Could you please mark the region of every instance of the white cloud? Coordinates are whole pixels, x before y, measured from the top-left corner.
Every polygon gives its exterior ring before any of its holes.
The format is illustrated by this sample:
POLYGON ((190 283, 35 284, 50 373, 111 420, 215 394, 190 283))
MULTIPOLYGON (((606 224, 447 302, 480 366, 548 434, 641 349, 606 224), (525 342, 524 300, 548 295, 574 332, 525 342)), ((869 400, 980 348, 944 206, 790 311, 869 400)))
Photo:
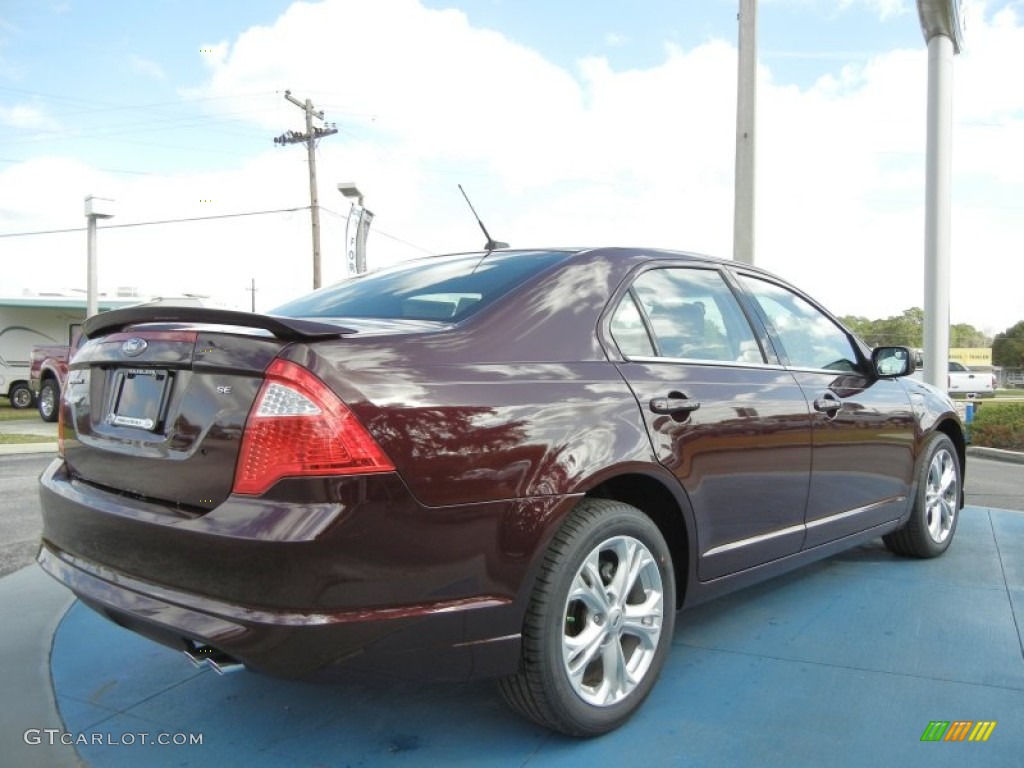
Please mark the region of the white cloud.
MULTIPOLYGON (((433 251, 476 249, 484 240, 455 186, 463 183, 493 236, 515 246, 629 244, 678 248, 731 256, 736 51, 731 41, 711 41, 691 50, 669 47, 659 65, 618 71, 605 58, 587 58, 570 71, 496 32, 473 28, 462 12, 427 10, 413 0, 331 1, 294 5, 270 26, 252 28, 207 55, 211 75, 195 96, 225 97, 267 91, 252 119, 272 134, 302 126, 302 113, 281 96, 287 87, 300 99, 311 98, 343 131, 320 142, 318 154, 321 205, 345 215, 349 206, 334 189, 337 181, 356 180, 376 215, 368 255, 374 265, 421 254, 399 240, 433 251)), ((758 263, 796 282, 838 312, 883 316, 923 303, 923 228, 926 53, 923 47, 859 59, 805 89, 775 83, 768 68, 761 71, 758 134, 758 263)), ((953 319, 1001 331, 1024 314, 1015 281, 991 278, 1024 238, 1018 202, 1024 198, 1024 170, 1020 161, 1024 91, 1005 86, 1010 74, 1024 70, 1024 28, 1001 4, 973 4, 967 51, 956 60, 953 319)), ((246 307, 248 278, 255 277, 264 310, 310 286, 309 216, 304 211, 292 214, 102 232, 103 265, 112 281, 157 290, 219 290, 227 300, 246 307)), ((58 227, 81 221, 81 198, 90 191, 119 200, 115 223, 307 205, 306 155, 301 145, 267 151, 236 171, 124 180, 79 167, 40 162, 0 171, 0 231, 11 231, 3 212, 32 216, 31 225, 58 227), (74 194, 50 195, 55 179, 74 194)), ((48 237, 2 241, 32 259, 59 258, 77 266, 85 241, 78 232, 57 249, 48 237)), ((341 278, 344 219, 326 211, 321 220, 326 281, 341 278)), ((14 268, 1 281, 33 273, 14 268)), ((879 14, 900 4, 875 2, 879 14)))
POLYGON ((223 66, 228 55, 229 49, 229 45, 227 41, 220 41, 219 43, 213 44, 204 44, 200 47, 199 53, 207 67, 211 69, 216 70, 223 66))
POLYGON ((865 6, 878 14, 881 20, 885 20, 889 18, 907 13, 911 10, 913 3, 909 0, 840 0, 840 7, 844 10, 854 6, 860 5, 865 6))
POLYGON ((0 106, 0 124, 20 129, 54 129, 58 124, 39 108, 29 104, 20 104, 10 107, 0 106))
POLYGON ((129 62, 133 70, 139 73, 158 80, 166 80, 166 74, 159 64, 153 61, 131 53, 129 57, 129 62))

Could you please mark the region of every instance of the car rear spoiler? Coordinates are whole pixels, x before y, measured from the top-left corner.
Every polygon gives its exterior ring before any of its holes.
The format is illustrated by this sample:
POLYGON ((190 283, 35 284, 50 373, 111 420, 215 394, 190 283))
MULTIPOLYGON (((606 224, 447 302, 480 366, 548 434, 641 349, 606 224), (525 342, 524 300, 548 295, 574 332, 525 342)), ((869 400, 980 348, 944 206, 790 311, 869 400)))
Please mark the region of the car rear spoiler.
POLYGON ((154 306, 139 306, 102 312, 87 319, 83 326, 83 335, 89 339, 124 330, 132 326, 147 323, 172 323, 232 326, 263 329, 280 339, 289 341, 318 340, 338 337, 357 332, 352 329, 321 322, 288 317, 272 316, 245 312, 196 307, 154 306))

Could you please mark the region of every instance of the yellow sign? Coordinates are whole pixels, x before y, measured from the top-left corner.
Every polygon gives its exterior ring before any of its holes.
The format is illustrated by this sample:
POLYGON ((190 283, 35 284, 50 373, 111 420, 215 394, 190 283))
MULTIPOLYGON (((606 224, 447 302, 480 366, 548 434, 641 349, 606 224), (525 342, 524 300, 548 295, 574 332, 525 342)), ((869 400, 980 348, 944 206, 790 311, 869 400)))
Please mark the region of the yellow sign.
POLYGON ((960 363, 968 367, 976 366, 987 367, 992 367, 992 352, 991 348, 950 348, 949 353, 949 359, 960 363))

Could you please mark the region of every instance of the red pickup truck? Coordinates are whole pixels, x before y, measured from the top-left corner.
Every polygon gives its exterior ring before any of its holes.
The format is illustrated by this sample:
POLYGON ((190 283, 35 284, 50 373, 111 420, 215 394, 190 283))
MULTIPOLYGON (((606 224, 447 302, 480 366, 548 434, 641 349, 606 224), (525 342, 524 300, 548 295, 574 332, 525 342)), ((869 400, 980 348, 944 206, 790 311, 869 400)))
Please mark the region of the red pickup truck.
POLYGON ((58 405, 67 375, 70 346, 66 345, 41 345, 33 347, 30 365, 30 387, 35 394, 39 415, 45 422, 55 422, 58 418, 58 405))
MULTIPOLYGON (((81 326, 73 326, 72 331, 72 345, 37 345, 32 348, 29 376, 30 380, 29 385, 35 395, 39 414, 44 421, 53 422, 58 421, 60 396, 65 384, 71 349, 77 349, 80 338, 81 326)), ((194 296, 168 298, 160 297, 138 304, 138 306, 171 306, 200 307, 205 306, 204 299, 194 296)))

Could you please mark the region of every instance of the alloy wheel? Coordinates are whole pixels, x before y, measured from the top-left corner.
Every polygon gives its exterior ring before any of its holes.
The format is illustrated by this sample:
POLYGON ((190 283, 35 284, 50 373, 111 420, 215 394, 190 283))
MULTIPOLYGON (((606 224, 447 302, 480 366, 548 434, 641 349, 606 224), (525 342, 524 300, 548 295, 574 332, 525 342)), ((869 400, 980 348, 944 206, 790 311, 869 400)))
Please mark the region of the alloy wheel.
POLYGON ((945 449, 936 451, 929 465, 925 498, 925 516, 929 534, 936 543, 942 543, 950 535, 957 509, 959 496, 959 488, 955 460, 949 452, 945 449))
POLYGON ((629 695, 643 679, 655 657, 664 619, 664 592, 658 564, 649 549, 637 539, 627 536, 614 536, 595 547, 584 560, 572 581, 566 603, 562 645, 564 670, 575 693, 587 703, 602 707, 614 705, 629 695))

